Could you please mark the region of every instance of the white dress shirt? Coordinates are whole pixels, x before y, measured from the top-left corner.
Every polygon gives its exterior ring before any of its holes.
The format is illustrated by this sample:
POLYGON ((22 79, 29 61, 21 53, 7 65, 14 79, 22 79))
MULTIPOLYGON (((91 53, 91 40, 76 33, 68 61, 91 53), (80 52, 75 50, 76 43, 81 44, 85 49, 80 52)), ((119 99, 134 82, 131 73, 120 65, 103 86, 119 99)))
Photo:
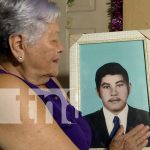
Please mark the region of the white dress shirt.
POLYGON ((114 118, 114 116, 118 116, 120 120, 120 124, 123 125, 124 129, 124 134, 126 132, 127 122, 128 109, 128 105, 126 105, 124 109, 117 115, 112 114, 107 108, 103 106, 103 111, 104 115, 107 128, 109 134, 109 136, 114 126, 113 120, 114 118))

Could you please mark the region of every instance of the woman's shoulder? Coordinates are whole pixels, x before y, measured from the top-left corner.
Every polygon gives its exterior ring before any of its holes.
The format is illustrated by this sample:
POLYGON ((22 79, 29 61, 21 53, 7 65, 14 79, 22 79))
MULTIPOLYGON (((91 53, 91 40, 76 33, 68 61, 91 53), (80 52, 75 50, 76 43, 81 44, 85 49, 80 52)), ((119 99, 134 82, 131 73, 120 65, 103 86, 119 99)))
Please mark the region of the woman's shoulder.
POLYGON ((15 88, 28 89, 29 87, 24 81, 19 78, 9 74, 0 74, 0 88, 15 88))
MULTIPOLYGON (((14 76, 9 74, 0 74, 0 98, 1 96, 0 106, 1 110, 2 110, 6 113, 4 114, 8 114, 11 113, 13 117, 14 116, 16 115, 18 109, 18 113, 20 108, 20 119, 24 121, 30 121, 30 119, 26 117, 28 113, 27 110, 25 113, 25 111, 27 108, 32 97, 34 97, 29 93, 33 92, 31 93, 35 92, 23 81, 17 77, 14 76), (6 110, 8 110, 7 113, 6 112, 6 110)), ((34 94, 35 96, 35 93, 34 94)))
MULTIPOLYGON (((29 87, 22 80, 14 76, 7 74, 0 74, 0 90, 3 88, 7 90, 8 90, 8 91, 4 97, 4 98, 3 102, 8 104, 9 105, 5 105, 1 104, 2 100, 2 98, 0 102, 1 109, 0 113, 1 113, 3 109, 3 114, 8 115, 10 115, 11 119, 10 117, 11 124, 5 123, 5 125, 0 124, 0 145, 2 145, 7 148, 5 149, 11 149, 13 150, 18 149, 22 149, 23 147, 27 147, 23 149, 43 149, 47 150, 50 149, 54 149, 59 150, 57 149, 69 150, 70 148, 73 150, 77 149, 76 147, 60 128, 57 123, 53 118, 53 116, 49 113, 50 118, 48 119, 53 119, 51 123, 47 124, 46 122, 45 124, 45 115, 46 109, 45 111, 45 106, 42 102, 42 100, 35 100, 36 104, 36 109, 35 107, 30 105, 30 107, 29 108, 29 104, 34 103, 33 98, 31 102, 28 91, 27 91, 29 87), (18 124, 12 124, 12 120, 15 116, 16 108, 12 105, 15 101, 16 103, 20 102, 20 109, 19 120, 22 122, 18 124), (12 90, 14 88, 19 88, 24 90, 20 90, 20 95, 12 96, 10 96, 11 94, 9 90, 10 89, 12 90), (13 143, 19 143, 19 146, 15 144, 13 143), (10 109, 7 110, 8 106, 10 109), (48 142, 45 140, 49 139, 48 142), (12 100, 14 99, 12 98, 18 98, 16 99, 12 100), (62 145, 64 145, 63 147, 62 149, 62 145), (56 137, 57 134, 57 139, 56 137), (5 136, 5 141, 4 139, 5 136), (26 137, 28 138, 23 138, 26 137)), ((3 94, 5 93, 0 91, 0 95, 5 95, 3 94)), ((4 121, 8 120, 8 116, 4 121)), ((11 95, 14 95, 13 91, 11 95)), ((17 118, 18 120, 18 116, 17 114, 17 118)), ((37 98, 39 98, 38 95, 37 98)))
POLYGON ((6 115, 10 113, 13 115, 11 116, 15 116, 17 112, 17 108, 19 113, 19 108, 21 113, 20 115, 20 119, 23 120, 30 120, 24 116, 26 116, 28 112, 25 113, 25 111, 27 108, 29 104, 31 98, 30 91, 32 90, 34 92, 26 83, 17 77, 14 76, 9 74, 0 74, 0 98, 1 96, 0 106, 1 110, 3 110, 6 115), (7 112, 5 111, 8 110, 7 112))

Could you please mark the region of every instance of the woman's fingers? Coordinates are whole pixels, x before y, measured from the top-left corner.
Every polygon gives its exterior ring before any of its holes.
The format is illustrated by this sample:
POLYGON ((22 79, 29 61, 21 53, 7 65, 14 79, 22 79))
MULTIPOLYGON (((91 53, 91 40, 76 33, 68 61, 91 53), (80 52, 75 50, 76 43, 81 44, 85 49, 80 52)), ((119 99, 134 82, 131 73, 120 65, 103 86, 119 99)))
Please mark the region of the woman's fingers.
POLYGON ((142 125, 139 125, 134 128, 126 134, 125 140, 129 139, 128 138, 130 139, 133 138, 131 139, 140 143, 146 139, 150 136, 150 133, 149 128, 150 130, 149 126, 145 126, 141 124, 142 125))
POLYGON ((147 127, 145 128, 141 131, 140 132, 137 136, 134 137, 137 142, 138 145, 139 143, 139 145, 150 136, 149 128, 147 127))
POLYGON ((142 143, 138 144, 138 150, 142 150, 145 146, 146 148, 147 143, 148 145, 148 140, 144 140, 142 143))
POLYGON ((149 128, 150 130, 149 126, 145 126, 142 124, 141 124, 137 126, 130 131, 126 134, 124 139, 125 141, 124 150, 140 150, 146 146, 148 142, 148 137, 150 137, 150 133, 149 128))
POLYGON ((139 124, 141 125, 138 125, 126 134, 124 134, 124 130, 123 126, 120 127, 117 133, 114 138, 113 138, 109 147, 109 150, 119 150, 117 149, 122 150, 140 150, 145 147, 148 143, 148 139, 150 136, 150 127, 148 126, 144 126, 143 124, 139 124))
POLYGON ((122 150, 123 150, 124 140, 124 129, 122 125, 117 132, 114 138, 113 138, 109 147, 109 150, 119 150, 117 149, 122 150))
POLYGON ((137 133, 141 131, 146 127, 142 124, 141 124, 139 125, 138 125, 134 128, 128 132, 126 138, 131 137, 135 136, 133 135, 137 135, 137 133))
POLYGON ((120 125, 120 127, 117 132, 115 136, 117 138, 123 135, 124 135, 124 129, 122 125, 120 125))

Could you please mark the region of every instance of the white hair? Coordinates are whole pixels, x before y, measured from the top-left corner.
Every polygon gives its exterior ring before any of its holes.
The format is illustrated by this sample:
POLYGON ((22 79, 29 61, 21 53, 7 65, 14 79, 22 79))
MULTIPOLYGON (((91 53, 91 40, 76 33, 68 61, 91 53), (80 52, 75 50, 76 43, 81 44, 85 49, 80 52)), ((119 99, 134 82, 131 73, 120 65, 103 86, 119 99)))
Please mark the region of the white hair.
POLYGON ((47 23, 51 23, 53 21, 58 17, 60 13, 59 9, 56 4, 57 3, 51 2, 46 1, 48 0, 0 0, 0 43, 2 43, 0 47, 0 49, 4 49, 4 55, 9 54, 5 52, 9 50, 8 39, 9 35, 26 34, 28 38, 29 39, 25 42, 28 42, 28 44, 33 44, 41 35, 46 29, 47 25, 47 23))

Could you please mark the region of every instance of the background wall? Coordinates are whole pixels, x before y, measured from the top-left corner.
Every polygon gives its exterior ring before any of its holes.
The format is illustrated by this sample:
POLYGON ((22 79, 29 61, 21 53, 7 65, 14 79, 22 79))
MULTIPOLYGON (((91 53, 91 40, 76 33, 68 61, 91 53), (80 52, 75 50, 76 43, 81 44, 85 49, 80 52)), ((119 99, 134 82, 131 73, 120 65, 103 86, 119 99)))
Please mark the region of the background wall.
POLYGON ((64 88, 65 87, 69 87, 69 48, 70 42, 69 44, 70 35, 75 34, 79 34, 97 32, 105 32, 109 31, 108 26, 110 19, 107 14, 108 8, 109 7, 108 2, 110 2, 110 0, 75 0, 75 2, 73 6, 72 7, 68 7, 67 4, 67 0, 52 0, 56 2, 57 2, 60 8, 61 8, 61 12, 62 12, 60 20, 61 30, 61 35, 62 43, 63 41, 65 47, 65 51, 63 52, 61 61, 60 62, 60 70, 59 77, 58 77, 64 88))
POLYGON ((150 27, 150 0, 124 0, 123 3, 123 26, 124 30, 128 30, 143 29, 149 29, 150 27))
MULTIPOLYGON (((65 87, 69 87, 69 41, 70 35, 75 34, 89 33, 96 32, 108 32, 108 25, 110 21, 110 18, 108 17, 108 13, 107 13, 109 5, 107 4, 112 0, 75 0, 75 2, 73 6, 69 8, 68 8, 67 4, 67 0, 53 0, 53 1, 57 2, 59 6, 61 9, 61 16, 60 20, 61 28, 61 35, 62 43, 63 41, 65 47, 65 51, 63 52, 61 61, 60 62, 60 71, 59 78, 64 88, 65 87)), ((150 28, 150 17, 149 13, 150 11, 149 7, 150 5, 150 1, 148 0, 124 0, 123 3, 123 29, 125 30, 129 30, 146 29, 150 28)))

